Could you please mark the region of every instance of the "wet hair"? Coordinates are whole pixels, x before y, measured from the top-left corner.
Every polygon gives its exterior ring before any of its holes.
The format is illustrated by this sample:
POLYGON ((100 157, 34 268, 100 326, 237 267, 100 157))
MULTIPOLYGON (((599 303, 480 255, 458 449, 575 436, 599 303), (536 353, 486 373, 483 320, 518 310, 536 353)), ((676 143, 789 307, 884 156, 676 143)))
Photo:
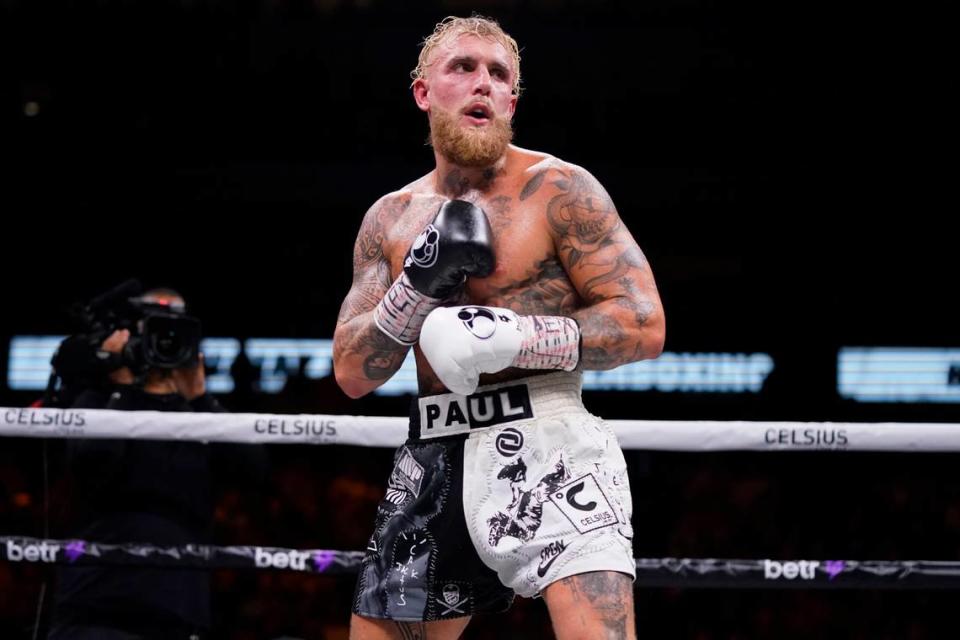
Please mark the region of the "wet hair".
POLYGON ((457 37, 461 35, 468 34, 487 39, 491 39, 502 44, 511 56, 514 68, 513 95, 519 95, 521 91, 520 82, 520 61, 519 48, 515 39, 505 32, 494 19, 475 14, 467 18, 448 16, 436 25, 434 31, 427 37, 423 41, 416 68, 411 73, 411 77, 414 81, 424 78, 427 70, 431 63, 429 58, 438 45, 449 37, 457 37))

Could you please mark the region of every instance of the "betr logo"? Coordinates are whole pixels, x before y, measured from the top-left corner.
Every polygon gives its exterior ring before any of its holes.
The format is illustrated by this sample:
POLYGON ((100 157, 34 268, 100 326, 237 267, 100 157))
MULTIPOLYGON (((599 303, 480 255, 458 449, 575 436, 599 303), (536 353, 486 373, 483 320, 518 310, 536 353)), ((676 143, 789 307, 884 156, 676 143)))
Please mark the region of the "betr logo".
POLYGON ((820 566, 820 561, 807 561, 803 560, 796 562, 791 561, 783 563, 768 559, 764 561, 764 578, 770 580, 775 580, 782 577, 788 580, 792 580, 798 577, 803 580, 813 580, 815 577, 815 569, 820 566))
POLYGON ((39 562, 54 563, 61 545, 49 544, 45 541, 38 544, 30 544, 20 545, 9 539, 6 545, 6 553, 8 561, 13 562, 27 561, 28 562, 39 562))
POLYGON ((266 568, 289 569, 302 571, 306 570, 306 559, 311 555, 307 552, 302 552, 294 550, 271 552, 256 546, 255 553, 255 566, 258 568, 266 568))

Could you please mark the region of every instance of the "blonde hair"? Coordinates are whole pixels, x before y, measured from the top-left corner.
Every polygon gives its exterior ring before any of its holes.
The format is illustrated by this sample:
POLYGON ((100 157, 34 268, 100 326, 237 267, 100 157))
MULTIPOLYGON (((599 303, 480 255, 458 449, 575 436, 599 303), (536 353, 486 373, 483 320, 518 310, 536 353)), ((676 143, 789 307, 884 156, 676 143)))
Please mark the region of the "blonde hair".
POLYGON ((520 61, 519 48, 516 40, 506 33, 494 19, 475 14, 467 18, 448 16, 436 25, 434 31, 423 40, 417 66, 411 73, 411 78, 415 81, 424 78, 430 64, 429 60, 432 53, 437 46, 449 36, 457 37, 464 34, 470 34, 481 38, 492 39, 503 45, 512 58, 515 75, 513 82, 513 93, 518 96, 521 92, 520 81, 520 61))

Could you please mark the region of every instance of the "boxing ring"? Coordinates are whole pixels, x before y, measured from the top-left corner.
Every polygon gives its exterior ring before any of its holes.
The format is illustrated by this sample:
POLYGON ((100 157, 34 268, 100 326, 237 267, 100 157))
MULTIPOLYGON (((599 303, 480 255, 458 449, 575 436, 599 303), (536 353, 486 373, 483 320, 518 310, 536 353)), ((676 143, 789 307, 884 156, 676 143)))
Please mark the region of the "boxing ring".
MULTIPOLYGON (((170 440, 226 443, 397 447, 406 440, 409 419, 345 415, 188 413, 4 407, 0 409, 0 437, 170 440)), ((691 452, 753 451, 758 452, 844 452, 939 453, 960 451, 960 423, 842 423, 706 421, 655 421, 609 420, 624 450, 691 452)), ((637 587, 718 588, 882 589, 960 589, 960 562, 929 560, 886 561, 863 559, 789 558, 724 559, 720 558, 636 558, 637 587)), ((356 550, 294 549, 281 547, 193 545, 165 547, 139 543, 107 544, 94 540, 38 538, 0 534, 0 559, 7 562, 78 566, 91 565, 177 567, 203 570, 226 569, 276 570, 329 575, 357 573, 365 552, 356 550)))

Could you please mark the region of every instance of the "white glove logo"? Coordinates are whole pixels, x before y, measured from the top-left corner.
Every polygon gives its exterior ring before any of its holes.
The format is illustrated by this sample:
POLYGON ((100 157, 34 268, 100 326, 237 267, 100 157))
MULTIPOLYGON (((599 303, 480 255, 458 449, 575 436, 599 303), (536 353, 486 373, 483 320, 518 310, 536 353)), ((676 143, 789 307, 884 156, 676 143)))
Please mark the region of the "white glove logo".
POLYGON ((457 316, 463 323, 466 328, 475 336, 480 339, 487 339, 494 335, 496 330, 497 320, 493 312, 487 308, 477 307, 464 307, 458 312, 457 316))
POLYGON ((438 249, 439 231, 430 223, 416 238, 411 247, 409 258, 413 263, 422 268, 428 268, 434 265, 437 260, 438 254, 438 249))
POLYGON ((493 307, 473 306, 458 307, 438 307, 428 315, 421 330, 420 345, 423 354, 440 380, 453 393, 468 395, 475 391, 481 374, 497 372, 511 366, 522 347, 523 337, 517 315, 509 309, 493 307))

